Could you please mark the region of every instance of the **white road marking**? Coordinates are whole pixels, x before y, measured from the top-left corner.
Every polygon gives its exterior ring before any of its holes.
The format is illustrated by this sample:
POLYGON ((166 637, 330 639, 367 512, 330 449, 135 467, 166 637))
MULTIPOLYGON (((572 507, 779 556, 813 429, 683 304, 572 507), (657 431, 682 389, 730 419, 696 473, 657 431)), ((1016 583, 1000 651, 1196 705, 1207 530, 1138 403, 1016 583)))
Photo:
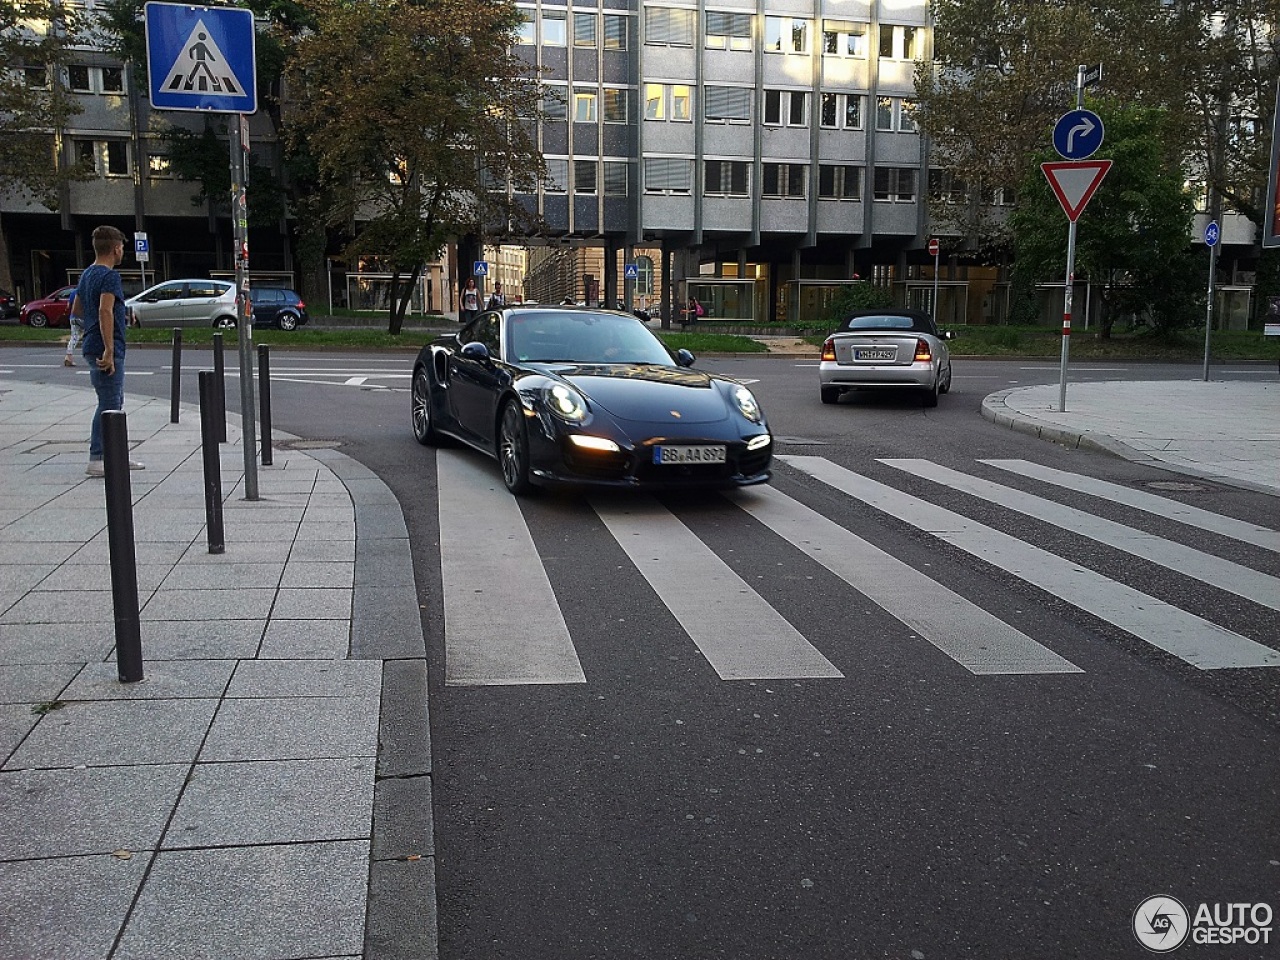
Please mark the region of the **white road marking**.
POLYGON ((1081 673, 1079 668, 1011 626, 912 567, 795 500, 768 487, 756 487, 730 494, 737 505, 850 585, 975 675, 1010 674, 1081 673))
POLYGON ((914 526, 1085 611, 1200 669, 1280 666, 1280 652, 1006 534, 815 457, 786 456, 777 458, 840 491, 914 526))
POLYGON ((501 486, 494 464, 473 453, 442 450, 437 453, 438 493, 445 624, 445 682, 449 685, 499 685, 583 683, 586 679, 559 606, 516 499, 501 486))
POLYGON ((1050 524, 1276 610, 1280 610, 1280 580, 1242 565, 1071 507, 920 459, 880 459, 882 463, 911 474, 972 495, 1050 524))
POLYGON ((344 381, 344 385, 349 386, 361 386, 368 380, 368 376, 357 376, 353 377, 350 377, 344 381))
POLYGON ((1121 504, 1181 523, 1265 548, 1280 553, 1280 531, 1221 515, 1171 499, 1121 485, 1047 467, 1023 460, 988 459, 979 461, 1009 472, 1121 504))
POLYGON ((765 679, 843 678, 843 674, 691 531, 653 498, 641 496, 623 503, 592 499, 592 507, 722 680, 765 679))

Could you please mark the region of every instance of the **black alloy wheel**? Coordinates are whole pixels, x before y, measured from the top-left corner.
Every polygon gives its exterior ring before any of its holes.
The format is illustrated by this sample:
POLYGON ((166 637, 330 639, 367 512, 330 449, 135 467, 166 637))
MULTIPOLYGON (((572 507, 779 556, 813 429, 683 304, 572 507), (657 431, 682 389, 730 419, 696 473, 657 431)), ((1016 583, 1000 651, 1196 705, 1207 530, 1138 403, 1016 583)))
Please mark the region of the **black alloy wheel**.
POLYGON ((532 488, 529 478, 529 457, 527 433, 522 408, 517 401, 508 401, 502 412, 498 444, 498 455, 505 485, 512 494, 518 496, 528 493, 532 488))
POLYGON ((414 373, 411 390, 411 407, 414 436, 421 445, 438 445, 441 439, 434 426, 431 404, 431 389, 429 375, 424 367, 419 367, 414 373))

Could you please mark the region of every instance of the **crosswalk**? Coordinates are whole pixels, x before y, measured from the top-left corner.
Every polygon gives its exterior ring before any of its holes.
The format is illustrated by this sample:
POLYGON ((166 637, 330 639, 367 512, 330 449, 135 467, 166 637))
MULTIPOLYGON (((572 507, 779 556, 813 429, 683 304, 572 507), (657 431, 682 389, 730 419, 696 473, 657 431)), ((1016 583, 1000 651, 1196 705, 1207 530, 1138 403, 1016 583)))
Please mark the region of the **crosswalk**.
MULTIPOLYGON (((721 680, 841 681, 851 667, 850 649, 832 644, 833 630, 806 637, 800 608, 767 599, 744 575, 750 559, 783 543, 842 583, 848 610, 874 605, 922 644, 911 656, 941 657, 972 675, 1079 675, 1087 670, 1052 648, 1053 639, 1029 634, 931 575, 843 526, 821 510, 783 492, 777 485, 726 492, 722 498, 743 521, 731 563, 697 533, 697 506, 689 517, 652 496, 586 498, 601 531, 629 561, 626 576, 635 576, 681 631, 678 641, 691 644, 721 680)), ((1012 516, 1033 518, 1053 533, 1042 547, 1003 531, 821 457, 785 456, 780 468, 867 514, 891 519, 1015 578, 1201 670, 1280 667, 1280 651, 1262 626, 1252 637, 1213 620, 1213 611, 1189 611, 1051 550, 1064 533, 1198 581, 1259 612, 1258 623, 1276 622, 1266 612, 1280 610, 1280 577, 1054 500, 1051 493, 1067 489, 1271 552, 1280 554, 1280 532, 1138 490, 1020 460, 974 461, 1027 481, 1044 496, 924 459, 885 459, 876 462, 913 487, 945 490, 953 508, 960 493, 985 515, 994 507, 1012 516)), ((437 456, 446 685, 580 684, 590 682, 522 508, 502 487, 490 463, 463 451, 441 450, 437 456)))

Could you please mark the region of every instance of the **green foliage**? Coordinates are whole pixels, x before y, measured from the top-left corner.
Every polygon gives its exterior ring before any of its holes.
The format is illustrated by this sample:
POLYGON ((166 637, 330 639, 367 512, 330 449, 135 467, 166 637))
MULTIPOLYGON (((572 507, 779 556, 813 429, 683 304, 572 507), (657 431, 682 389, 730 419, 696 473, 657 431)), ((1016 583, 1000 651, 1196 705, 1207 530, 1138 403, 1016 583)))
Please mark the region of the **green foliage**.
MULTIPOLYGON (((1101 285, 1104 314, 1101 323, 1104 337, 1121 316, 1142 317, 1159 330, 1185 325, 1193 319, 1198 292, 1194 277, 1208 274, 1194 271, 1189 236, 1193 210, 1180 168, 1168 150, 1167 112, 1100 101, 1093 104, 1106 125, 1107 139, 1099 156, 1113 159, 1113 166, 1078 222, 1075 275, 1101 285)), ((1021 188, 1019 207, 1011 218, 1016 258, 1015 283, 1024 290, 1036 281, 1061 282, 1066 272, 1067 222, 1041 171, 1029 172, 1021 188)), ((1043 150, 1039 160, 1051 159, 1043 150)))
MULTIPOLYGON (((192 196, 192 205, 201 206, 210 201, 215 211, 229 215, 231 182, 228 135, 225 123, 216 130, 210 125, 199 133, 176 127, 165 130, 161 138, 166 142, 173 171, 178 178, 200 184, 200 190, 192 196)), ((246 189, 250 225, 256 227, 274 226, 285 213, 285 190, 272 168, 259 164, 251 152, 246 189)))
POLYGON ((864 281, 844 287, 823 313, 823 323, 826 328, 843 320, 853 311, 893 307, 892 292, 887 288, 864 281))

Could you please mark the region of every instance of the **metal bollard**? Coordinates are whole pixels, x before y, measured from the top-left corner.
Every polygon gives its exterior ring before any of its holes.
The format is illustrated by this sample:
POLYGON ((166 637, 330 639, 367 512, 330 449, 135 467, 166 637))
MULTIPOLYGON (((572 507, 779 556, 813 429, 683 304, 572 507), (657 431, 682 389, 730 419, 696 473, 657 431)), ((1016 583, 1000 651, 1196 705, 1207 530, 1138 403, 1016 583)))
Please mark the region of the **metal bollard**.
POLYGON ((225 552, 222 511, 222 496, 220 474, 220 455, 216 431, 217 405, 215 375, 206 370, 198 374, 206 523, 208 553, 221 554, 225 552))
POLYGON ((140 634, 140 624, 126 414, 122 411, 106 411, 102 417, 104 472, 118 676, 121 682, 132 683, 144 680, 140 634))
POLYGON ((175 424, 179 423, 180 415, 181 358, 182 350, 182 337, 181 328, 174 327, 173 334, 171 372, 171 423, 175 424))
POLYGON ((218 443, 227 443, 226 420, 225 384, 225 371, 223 333, 213 333, 213 349, 215 384, 215 401, 217 410, 216 435, 218 443))
POLYGON ((270 374, 269 345, 261 344, 257 346, 259 366, 259 391, 261 431, 261 462, 263 466, 273 465, 271 404, 270 389, 270 374))

